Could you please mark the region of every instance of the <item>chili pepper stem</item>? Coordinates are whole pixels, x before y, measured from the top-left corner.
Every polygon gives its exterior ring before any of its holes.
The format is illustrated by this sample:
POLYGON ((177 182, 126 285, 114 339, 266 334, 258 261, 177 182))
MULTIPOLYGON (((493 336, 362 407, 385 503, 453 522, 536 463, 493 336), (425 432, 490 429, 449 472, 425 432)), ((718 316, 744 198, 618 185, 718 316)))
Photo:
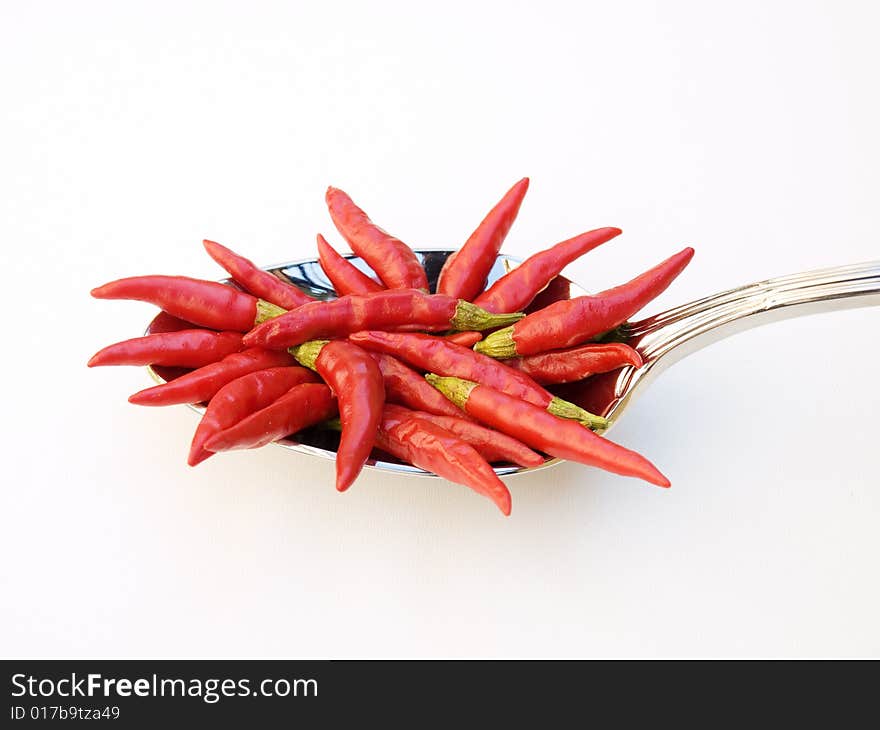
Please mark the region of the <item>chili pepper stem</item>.
POLYGON ((263 299, 257 299, 256 308, 257 313, 254 324, 258 325, 268 320, 284 314, 288 311, 263 299))
POLYGON ((477 352, 498 359, 505 359, 517 356, 516 345, 513 338, 513 327, 509 326, 492 333, 482 340, 476 343, 473 348, 477 352))
POLYGON ((316 361, 322 349, 330 340, 313 340, 294 347, 289 348, 288 351, 301 365, 316 371, 316 361))
POLYGON ((430 384, 436 388, 447 398, 464 411, 469 394, 477 384, 469 381, 453 377, 442 377, 429 373, 424 376, 430 384))
POLYGON ((586 427, 593 431, 603 431, 607 429, 608 423, 606 419, 591 413, 576 405, 558 397, 554 397, 546 410, 552 414, 559 417, 577 421, 586 427))
POLYGON ((524 317, 524 313, 515 313, 493 314, 467 301, 459 299, 451 323, 454 329, 461 331, 494 329, 511 325, 524 317))

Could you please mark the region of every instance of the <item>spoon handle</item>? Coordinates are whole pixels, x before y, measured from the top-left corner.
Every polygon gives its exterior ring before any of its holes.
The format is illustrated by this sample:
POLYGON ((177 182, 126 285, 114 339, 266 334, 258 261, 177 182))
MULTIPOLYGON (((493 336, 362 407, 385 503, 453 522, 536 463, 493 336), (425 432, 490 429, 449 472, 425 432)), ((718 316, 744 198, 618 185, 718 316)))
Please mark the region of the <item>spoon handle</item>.
POLYGON ((880 260, 866 263, 817 270, 770 279, 726 291, 694 301, 632 324, 630 341, 647 362, 661 360, 663 368, 712 343, 736 333, 767 323, 804 315, 880 304, 880 260))

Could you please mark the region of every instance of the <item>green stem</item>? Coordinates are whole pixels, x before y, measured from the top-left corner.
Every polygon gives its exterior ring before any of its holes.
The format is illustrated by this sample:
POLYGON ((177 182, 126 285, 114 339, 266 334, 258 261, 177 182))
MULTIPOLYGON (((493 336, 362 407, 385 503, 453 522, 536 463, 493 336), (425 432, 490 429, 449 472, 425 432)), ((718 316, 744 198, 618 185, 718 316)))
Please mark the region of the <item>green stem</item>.
POLYGON ((517 356, 516 345, 513 338, 513 327, 511 326, 492 333, 475 345, 473 349, 477 352, 498 359, 505 359, 517 356))
POLYGON ((484 309, 459 298, 451 324, 453 328, 460 331, 484 330, 505 327, 518 321, 524 317, 524 313, 511 313, 493 314, 484 309))
POLYGON ((477 384, 473 382, 453 377, 442 377, 429 373, 424 376, 428 382, 442 393, 445 397, 451 401, 461 409, 466 411, 465 406, 471 391, 477 384))
POLYGON ((289 348, 288 351, 301 365, 316 371, 316 361, 322 349, 330 340, 314 340, 289 348))
POLYGON ((257 299, 255 326, 286 313, 288 311, 263 299, 257 299))
POLYGON ((593 431, 602 431, 606 429, 608 424, 606 419, 591 413, 580 407, 574 404, 557 397, 554 397, 547 408, 548 412, 559 417, 578 421, 583 425, 593 431))

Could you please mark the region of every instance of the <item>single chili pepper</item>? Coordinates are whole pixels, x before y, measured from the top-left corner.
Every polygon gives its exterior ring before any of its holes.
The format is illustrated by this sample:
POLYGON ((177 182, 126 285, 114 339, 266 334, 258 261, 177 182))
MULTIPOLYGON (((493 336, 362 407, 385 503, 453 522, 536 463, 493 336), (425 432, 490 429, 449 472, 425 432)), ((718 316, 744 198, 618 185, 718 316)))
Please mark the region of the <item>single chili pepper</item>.
POLYGON ((295 286, 284 282, 276 276, 258 267, 250 260, 234 252, 228 248, 214 241, 204 240, 203 245, 211 258, 230 274, 233 279, 251 294, 287 310, 293 309, 315 299, 295 286))
POLYGON ((573 382, 582 380, 595 374, 607 372, 628 365, 638 368, 642 366, 642 358, 631 346, 620 343, 590 344, 564 350, 557 350, 524 357, 502 360, 504 364, 528 375, 538 383, 544 385, 573 382))
POLYGON ((560 458, 598 467, 617 474, 637 477, 659 486, 668 487, 671 483, 643 456, 595 434, 571 421, 558 418, 531 404, 487 387, 456 378, 444 378, 429 373, 426 378, 457 405, 482 422, 520 440, 533 448, 560 458))
POLYGON ((605 227, 584 233, 564 241, 531 256, 496 281, 474 301, 489 311, 505 311, 504 306, 510 304, 517 311, 525 308, 567 265, 591 250, 623 233, 619 228, 605 227))
POLYGON ((627 283, 592 296, 583 296, 553 304, 524 318, 512 326, 497 331, 475 345, 476 351, 498 358, 507 358, 534 354, 550 350, 564 348, 579 344, 595 336, 617 327, 664 291, 689 263, 694 253, 694 249, 687 248, 627 283))
POLYGON ((561 417, 577 420, 589 428, 606 428, 605 420, 551 394, 527 375, 488 357, 440 338, 414 333, 394 333, 378 331, 361 331, 348 336, 350 341, 367 349, 392 355, 421 370, 475 381, 529 402, 561 417))
POLYGON ((120 342, 107 346, 92 356, 88 363, 88 367, 115 365, 157 365, 196 368, 215 362, 241 349, 242 334, 235 332, 216 332, 204 329, 187 329, 167 333, 153 334, 120 342))
MULTIPOLYGON (((507 435, 475 423, 453 404, 453 408, 460 415, 456 416, 446 416, 418 410, 398 409, 402 412, 406 411, 411 417, 426 420, 445 429, 471 445, 489 462, 508 462, 527 467, 535 467, 544 464, 544 457, 534 451, 519 441, 507 435)), ((386 403, 385 414, 396 413, 394 404, 386 403)), ((425 383, 445 399, 442 395, 422 378, 425 383)))
POLYGON ((255 348, 250 348, 240 352, 229 355, 219 361, 199 368, 166 383, 142 390, 129 397, 129 402, 137 405, 154 406, 163 406, 208 401, 226 384, 246 374, 260 370, 293 364, 293 359, 288 352, 255 348))
POLYGON ((482 332, 472 331, 466 331, 462 332, 458 332, 447 335, 443 338, 447 341, 452 342, 466 348, 470 348, 482 339, 483 335, 482 332))
POLYGON ((295 433, 334 416, 337 411, 337 402, 328 386, 312 382, 295 386, 269 405, 248 416, 237 423, 214 435, 205 442, 204 449, 213 452, 257 448, 295 433))
POLYGON ((337 229, 348 243, 352 251, 364 260, 377 274, 388 289, 418 289, 428 292, 428 282, 424 269, 415 254, 405 243, 376 226, 345 192, 333 187, 329 187, 325 197, 330 215, 337 229))
MULTIPOLYGON (((518 213, 520 206, 529 186, 529 178, 524 178, 515 184, 491 210, 461 248, 448 258, 440 272, 437 287, 437 293, 471 301, 484 289, 488 275, 494 264, 504 240, 518 213)), ((492 310, 496 311, 513 311, 511 310, 492 310)))
POLYGON ((154 275, 125 278, 108 283, 91 291, 93 297, 101 299, 123 299, 143 301, 155 304, 172 315, 191 322, 196 325, 218 330, 228 330, 246 332, 267 319, 285 313, 280 307, 220 283, 179 276, 154 275))
POLYGON ((223 386, 211 399, 195 432, 188 457, 188 464, 193 467, 211 456, 213 452, 204 448, 205 443, 216 434, 229 428, 254 413, 268 406, 296 386, 305 383, 317 382, 318 378, 313 372, 298 366, 291 366, 266 369, 247 374, 223 386))
POLYGON ((333 248, 322 235, 317 234, 317 243, 320 266, 333 285, 334 289, 339 296, 354 294, 367 294, 382 291, 385 287, 361 271, 333 248))
POLYGON ((464 301, 441 295, 429 295, 413 289, 395 289, 364 295, 347 295, 332 301, 310 303, 255 328, 245 336, 243 342, 248 346, 261 346, 277 348, 294 346, 310 340, 344 336, 359 330, 408 326, 424 329, 440 329, 478 330, 503 326, 521 318, 521 314, 489 314, 464 301))
POLYGON ((422 375, 390 355, 377 352, 370 352, 383 376, 386 398, 390 402, 407 406, 412 409, 443 415, 466 417, 464 413, 429 384, 425 380, 422 375))
POLYGON ((376 446, 399 459, 451 481, 467 486, 492 500, 505 516, 510 514, 511 502, 510 492, 488 463, 473 446, 441 427, 423 419, 406 416, 405 409, 385 410, 376 437, 376 446))
POLYGON ((290 350, 301 364, 317 371, 331 388, 338 399, 342 432, 336 458, 336 487, 339 492, 349 488, 360 472, 373 447, 376 431, 381 421, 385 395, 382 373, 370 354, 356 346, 344 341, 311 341, 290 350))

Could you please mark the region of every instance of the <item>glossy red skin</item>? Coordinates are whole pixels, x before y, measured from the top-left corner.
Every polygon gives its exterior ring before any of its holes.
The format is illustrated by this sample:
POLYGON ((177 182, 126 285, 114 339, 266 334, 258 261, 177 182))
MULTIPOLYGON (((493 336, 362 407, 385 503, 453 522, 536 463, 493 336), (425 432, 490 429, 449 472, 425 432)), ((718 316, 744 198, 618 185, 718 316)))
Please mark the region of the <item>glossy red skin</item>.
POLYGON ((217 433, 229 428, 254 413, 268 406, 296 386, 304 383, 317 382, 318 378, 311 370, 297 366, 264 369, 248 374, 234 380, 222 387, 212 398, 195 432, 188 458, 188 465, 194 466, 210 457, 214 453, 204 448, 204 444, 217 433))
MULTIPOLYGON (((447 259, 440 273, 436 292, 471 301, 484 289, 488 275, 494 264, 503 243, 516 217, 529 185, 529 178, 524 178, 515 184, 491 210, 461 248, 447 259)), ((518 309, 494 311, 519 311, 518 309)))
POLYGON ((288 348, 311 340, 341 337, 360 330, 381 329, 403 326, 442 330, 449 329, 459 300, 441 295, 429 295, 413 289, 394 289, 367 295, 350 295, 326 302, 314 302, 263 323, 246 335, 243 341, 246 346, 260 346, 274 348, 288 348))
POLYGON ((107 346, 94 355, 88 362, 88 366, 128 365, 137 366, 150 365, 173 366, 189 368, 198 368, 217 361, 241 349, 242 334, 235 332, 216 332, 204 329, 186 329, 176 331, 149 335, 124 341, 107 346))
POLYGON ((246 332, 253 328, 257 315, 257 298, 220 283, 180 276, 151 275, 119 279, 92 290, 92 296, 101 299, 122 299, 144 301, 154 304, 174 316, 188 321, 196 325, 212 329, 246 332))
POLYGON ((592 296, 585 296, 558 302, 528 316, 513 325, 513 338, 517 354, 522 356, 574 346, 616 327, 625 321, 662 293, 683 270, 693 257, 694 249, 686 248, 627 283, 592 296))
POLYGON ((258 448, 297 432, 307 427, 334 417, 337 412, 337 402, 327 385, 315 383, 305 383, 294 387, 269 405, 248 416, 232 426, 216 434, 206 441, 204 447, 211 452, 258 448))
POLYGON ((338 296, 343 296, 351 294, 367 294, 381 291, 386 288, 362 272, 334 249, 321 234, 317 234, 317 246, 320 266, 332 284, 338 296))
POLYGON ((320 351, 315 362, 315 369, 333 391, 338 399, 342 430, 336 458, 336 487, 339 492, 349 488, 359 474, 373 447, 376 431, 381 421, 385 397, 383 377, 378 365, 368 352, 346 341, 330 341, 320 351))
POLYGON ((253 295, 278 306, 290 310, 315 299, 297 288, 282 281, 274 275, 258 267, 250 260, 214 241, 204 240, 203 245, 211 258, 227 271, 236 282, 253 295))
POLYGON ((390 355, 377 352, 370 352, 382 373, 385 390, 386 400, 413 409, 440 415, 467 417, 462 411, 426 381, 422 375, 390 355))
POLYGON ((539 384, 545 385, 575 382, 599 373, 605 373, 629 364, 639 368, 642 364, 642 357, 631 347, 621 343, 610 343, 606 344, 590 344, 564 350, 557 350, 519 358, 513 358, 501 361, 506 365, 530 376, 539 384))
POLYGON ((528 258, 521 264, 497 280, 473 302, 493 313, 511 311, 522 311, 567 265, 591 250, 621 234, 621 229, 607 227, 584 233, 559 243, 546 250, 536 253, 528 258), (515 309, 503 309, 504 306, 513 306, 515 309))
POLYGON ((472 446, 489 462, 508 462, 526 467, 535 467, 544 464, 544 457, 510 436, 485 427, 473 421, 462 411, 456 407, 457 416, 446 416, 418 410, 407 411, 386 402, 385 414, 395 414, 394 408, 398 408, 397 415, 402 418, 406 416, 423 419, 443 428, 472 446))
POLYGON ((261 348, 250 348, 241 352, 230 355, 219 361, 194 370, 166 383, 142 390, 129 397, 129 402, 137 405, 158 406, 193 403, 208 401, 226 384, 249 373, 273 367, 287 366, 295 364, 294 358, 285 351, 268 350, 261 348))
POLYGON ((483 333, 476 331, 463 331, 447 335, 443 338, 448 342, 452 342, 463 347, 470 348, 478 342, 483 339, 483 333))
POLYGON ((478 385, 471 389, 465 404, 465 410, 480 421, 519 440, 537 450, 561 458, 597 467, 620 475, 638 477, 658 486, 669 487, 669 481, 646 459, 639 454, 616 444, 603 437, 598 436, 575 421, 559 418, 536 406, 487 387, 478 385))
POLYGON ((362 258, 377 274, 388 289, 420 289, 427 292, 428 288, 427 276, 420 262, 412 250, 405 243, 376 226, 363 211, 351 199, 344 191, 331 187, 327 190, 325 198, 331 218, 340 233, 348 243, 352 251, 362 258))
POLYGON ((396 333, 377 331, 361 331, 348 336, 350 341, 367 349, 392 355, 416 368, 439 375, 456 377, 486 385, 544 408, 550 404, 553 396, 527 375, 505 365, 499 361, 441 338, 412 333, 396 333))
POLYGON ((478 493, 491 499, 505 515, 510 515, 511 499, 509 491, 488 463, 474 447, 441 427, 422 419, 404 416, 400 411, 386 412, 376 437, 376 446, 401 460, 449 480, 469 487, 478 493))

